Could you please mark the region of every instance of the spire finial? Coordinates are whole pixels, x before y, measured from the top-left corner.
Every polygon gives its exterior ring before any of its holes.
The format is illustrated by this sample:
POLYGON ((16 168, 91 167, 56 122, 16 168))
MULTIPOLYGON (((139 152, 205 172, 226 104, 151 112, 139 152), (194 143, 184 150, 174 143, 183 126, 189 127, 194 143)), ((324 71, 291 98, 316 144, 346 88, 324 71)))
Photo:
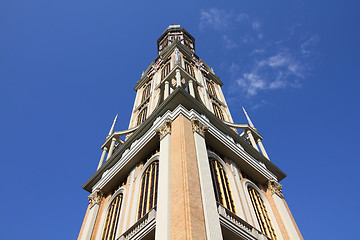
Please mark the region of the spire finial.
POLYGON ((243 106, 242 108, 244 113, 250 126, 255 129, 256 129, 253 124, 245 109, 244 108, 243 106))
POLYGON ((112 135, 114 131, 115 126, 118 116, 118 114, 116 115, 110 130, 108 136, 112 135))

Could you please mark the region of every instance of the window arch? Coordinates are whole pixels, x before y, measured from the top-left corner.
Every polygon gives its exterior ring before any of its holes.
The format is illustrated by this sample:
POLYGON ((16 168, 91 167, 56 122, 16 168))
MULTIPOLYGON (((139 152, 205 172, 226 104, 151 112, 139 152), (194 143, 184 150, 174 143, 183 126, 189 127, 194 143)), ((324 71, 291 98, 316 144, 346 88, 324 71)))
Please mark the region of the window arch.
POLYGON ((218 161, 214 159, 210 159, 210 167, 213 185, 214 188, 216 201, 218 202, 231 211, 235 213, 235 207, 231 192, 230 187, 229 181, 226 173, 222 166, 218 161))
POLYGON ((222 109, 217 105, 213 103, 213 107, 215 115, 215 116, 224 121, 225 121, 225 119, 222 109))
POLYGON ((248 190, 253 207, 259 224, 262 232, 271 239, 273 240, 277 240, 278 239, 276 235, 275 230, 272 223, 267 209, 265 204, 258 191, 254 188, 250 186, 249 185, 248 190))
POLYGON ((150 89, 151 85, 149 83, 144 89, 142 94, 142 98, 141 102, 145 101, 149 96, 150 94, 150 89))
POLYGON ((217 98, 218 98, 217 95, 214 85, 209 81, 206 81, 207 86, 208 90, 210 93, 212 95, 217 98))
POLYGON ((109 207, 106 217, 105 224, 101 240, 115 240, 116 236, 116 230, 120 216, 120 212, 123 199, 123 193, 120 193, 114 198, 109 207))
POLYGON ((161 76, 161 80, 162 80, 169 74, 170 70, 170 63, 167 63, 163 69, 162 68, 161 76))
POLYGON ((158 178, 159 166, 159 162, 160 161, 156 160, 150 164, 147 168, 142 177, 141 186, 140 198, 139 199, 138 214, 137 218, 139 219, 143 216, 151 209, 155 207, 157 203, 157 198, 158 178))
POLYGON ((195 77, 195 75, 193 67, 189 63, 185 61, 185 68, 186 72, 188 72, 194 79, 195 77))
POLYGON ((142 109, 138 115, 137 121, 137 125, 139 125, 146 120, 147 111, 147 107, 146 106, 143 110, 142 109))

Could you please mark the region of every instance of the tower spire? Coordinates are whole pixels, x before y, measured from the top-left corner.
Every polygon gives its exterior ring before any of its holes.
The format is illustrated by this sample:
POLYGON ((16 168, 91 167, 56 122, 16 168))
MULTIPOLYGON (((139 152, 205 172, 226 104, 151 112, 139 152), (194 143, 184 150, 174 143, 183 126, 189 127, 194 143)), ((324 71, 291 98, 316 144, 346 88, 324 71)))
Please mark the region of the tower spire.
POLYGON ((245 109, 244 108, 243 106, 242 108, 244 113, 250 126, 255 129, 256 129, 253 124, 245 109))
POLYGON ((113 134, 115 126, 118 116, 118 114, 116 115, 110 130, 107 137, 111 136, 113 134))

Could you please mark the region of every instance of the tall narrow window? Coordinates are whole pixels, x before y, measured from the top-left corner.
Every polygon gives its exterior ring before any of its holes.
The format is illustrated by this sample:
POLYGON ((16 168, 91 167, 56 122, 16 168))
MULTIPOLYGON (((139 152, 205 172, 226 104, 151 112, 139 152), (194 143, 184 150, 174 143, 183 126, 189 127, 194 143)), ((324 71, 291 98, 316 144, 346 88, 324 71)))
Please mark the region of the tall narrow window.
POLYGON ((168 40, 166 37, 166 40, 165 38, 161 44, 161 49, 159 50, 162 50, 168 46, 168 40))
POLYGON ((270 219, 269 215, 263 200, 262 199, 260 195, 254 188, 250 187, 248 189, 252 204, 253 204, 254 210, 262 232, 267 236, 273 240, 277 240, 278 239, 275 233, 275 231, 270 219))
POLYGON ((195 78, 195 75, 193 67, 187 62, 185 62, 185 68, 186 72, 188 72, 191 76, 195 78))
POLYGON ((116 229, 118 224, 120 213, 123 198, 123 194, 121 192, 111 203, 111 204, 107 213, 104 230, 103 231, 102 240, 115 240, 116 234, 116 229))
POLYGON ((149 96, 150 94, 150 89, 151 85, 149 85, 151 84, 147 85, 143 91, 142 97, 142 101, 141 102, 145 101, 149 96))
POLYGON ((137 125, 139 125, 146 120, 147 111, 147 107, 142 110, 141 111, 138 116, 137 121, 137 125))
POLYGON ((230 188, 230 186, 227 175, 222 166, 217 160, 211 159, 210 160, 210 166, 212 178, 213 185, 215 192, 216 201, 218 202, 231 211, 235 213, 235 208, 230 188))
POLYGON ((161 80, 162 80, 169 74, 170 70, 170 63, 166 64, 166 65, 162 70, 161 76, 161 80))
POLYGON ((159 163, 159 161, 155 161, 149 165, 144 174, 142 178, 141 185, 141 189, 139 202, 138 213, 138 219, 139 219, 143 216, 151 209, 156 206, 157 200, 158 175, 159 163))
POLYGON ((207 81, 206 81, 208 89, 211 95, 212 95, 217 98, 217 96, 216 91, 214 86, 211 82, 207 81))
POLYGON ((213 107, 215 115, 215 116, 224 121, 225 119, 223 113, 221 109, 218 105, 214 104, 213 103, 213 107))

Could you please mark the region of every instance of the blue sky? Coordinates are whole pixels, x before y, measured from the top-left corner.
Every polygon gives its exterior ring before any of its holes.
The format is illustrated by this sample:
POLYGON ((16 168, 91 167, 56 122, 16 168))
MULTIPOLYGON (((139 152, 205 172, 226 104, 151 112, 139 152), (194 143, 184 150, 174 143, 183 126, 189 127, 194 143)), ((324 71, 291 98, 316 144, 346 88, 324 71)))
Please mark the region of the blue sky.
POLYGON ((0 239, 76 239, 86 210, 88 193, 81 189, 82 184, 95 172, 101 152, 100 147, 104 140, 115 115, 120 113, 116 130, 127 129, 135 93, 133 89, 141 74, 156 57, 156 40, 169 24, 180 24, 196 38, 196 54, 213 68, 224 83, 223 90, 235 122, 245 123, 241 105, 246 108, 255 125, 264 137, 263 142, 272 161, 289 175, 282 182, 285 197, 305 239, 352 239, 357 235, 359 208, 356 181, 360 164, 357 150, 359 146, 359 91, 360 67, 359 42, 360 3, 354 0, 336 1, 281 0, 277 1, 164 1, 150 2, 74 0, 53 1, 45 0, 21 1, 22 0, 0 1, 0 102, 1 116, 0 132, 2 196, 0 202, 3 207, 0 216, 0 239))

